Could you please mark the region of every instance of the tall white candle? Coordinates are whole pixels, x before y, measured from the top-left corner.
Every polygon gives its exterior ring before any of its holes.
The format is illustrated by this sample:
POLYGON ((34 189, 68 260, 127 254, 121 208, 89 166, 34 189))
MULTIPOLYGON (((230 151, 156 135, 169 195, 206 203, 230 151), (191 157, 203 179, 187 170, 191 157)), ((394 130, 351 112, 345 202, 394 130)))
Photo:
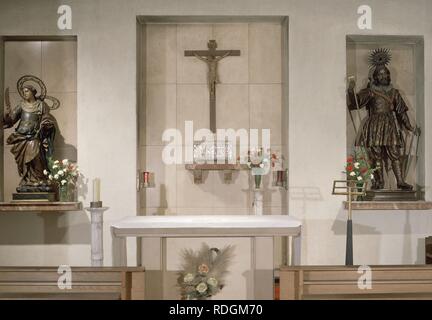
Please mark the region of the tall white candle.
POLYGON ((95 178, 93 181, 93 202, 97 202, 100 201, 100 180, 99 178, 95 178))

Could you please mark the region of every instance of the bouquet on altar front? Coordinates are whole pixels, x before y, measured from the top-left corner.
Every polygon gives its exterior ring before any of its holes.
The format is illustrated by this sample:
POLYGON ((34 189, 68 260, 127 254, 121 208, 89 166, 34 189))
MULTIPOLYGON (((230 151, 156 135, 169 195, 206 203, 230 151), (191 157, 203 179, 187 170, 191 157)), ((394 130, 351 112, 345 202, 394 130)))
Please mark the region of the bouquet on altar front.
POLYGON ((207 244, 203 243, 201 248, 197 253, 190 249, 184 249, 182 253, 183 262, 182 265, 183 270, 179 272, 177 281, 182 298, 186 300, 201 300, 206 299, 220 292, 225 285, 225 277, 228 272, 228 267, 233 256, 234 246, 227 246, 220 250, 216 248, 210 248, 207 244))

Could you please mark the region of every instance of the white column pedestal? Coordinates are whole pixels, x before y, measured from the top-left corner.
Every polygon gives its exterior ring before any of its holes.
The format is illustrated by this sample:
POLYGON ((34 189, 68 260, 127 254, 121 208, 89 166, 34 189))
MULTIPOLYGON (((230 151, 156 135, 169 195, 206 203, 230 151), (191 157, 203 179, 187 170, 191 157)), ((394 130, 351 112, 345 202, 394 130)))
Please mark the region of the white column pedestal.
POLYGON ((110 208, 106 207, 94 208, 88 207, 84 209, 89 211, 91 215, 91 265, 99 267, 103 265, 103 213, 110 208))
POLYGON ((263 215, 263 191, 260 189, 255 189, 254 192, 254 199, 253 203, 254 215, 263 215))

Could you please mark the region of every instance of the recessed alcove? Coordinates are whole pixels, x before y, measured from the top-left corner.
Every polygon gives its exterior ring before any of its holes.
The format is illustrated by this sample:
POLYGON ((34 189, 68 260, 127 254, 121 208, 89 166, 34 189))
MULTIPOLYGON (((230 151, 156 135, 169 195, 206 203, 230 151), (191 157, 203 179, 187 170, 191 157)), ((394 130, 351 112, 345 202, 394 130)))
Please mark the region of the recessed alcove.
MULTIPOLYGON (((230 184, 226 179, 227 170, 184 163, 184 152, 181 163, 167 164, 163 162, 163 152, 168 143, 161 140, 165 129, 177 129, 185 144, 185 121, 192 120, 194 124, 193 130, 210 127, 209 94, 207 83, 207 65, 194 57, 185 57, 184 50, 207 50, 208 40, 216 40, 218 50, 240 50, 240 56, 226 57, 218 63, 219 82, 216 88, 216 127, 227 129, 271 129, 271 148, 285 157, 284 167, 288 166, 288 17, 282 16, 139 16, 137 25, 138 109, 138 167, 140 172, 146 171, 151 172, 154 178, 154 187, 140 190, 137 206, 140 215, 182 215, 223 214, 244 215, 253 214, 253 181, 250 170, 230 170, 230 184), (203 169, 202 183, 194 183, 194 173, 198 169, 203 169)), ((168 259, 167 264, 169 272, 179 265, 179 252, 183 247, 198 248, 203 240, 218 247, 230 243, 236 244, 239 264, 233 268, 244 275, 233 280, 241 291, 225 290, 225 298, 246 297, 252 295, 248 280, 251 245, 249 239, 170 239, 167 244, 168 259)), ((264 176, 264 214, 288 214, 288 198, 286 189, 273 186, 271 174, 264 176)), ((160 246, 159 240, 146 239, 141 242, 141 262, 149 271, 161 269, 158 258, 160 246)), ((274 266, 279 266, 286 257, 287 244, 279 239, 275 243, 277 255, 274 259, 274 266)), ((171 288, 165 292, 165 298, 176 298, 177 292, 171 288)), ((273 265, 271 256, 260 263, 273 265)), ((167 282, 170 286, 175 282, 174 275, 167 282)), ((160 297, 161 292, 153 292, 154 297, 160 297)), ((153 281, 161 280, 156 273, 153 281)))
MULTIPOLYGON (((32 75, 42 79, 47 89, 47 95, 57 98, 60 103, 59 107, 50 111, 55 120, 56 132, 54 143, 54 151, 53 158, 58 159, 69 159, 73 161, 77 161, 77 38, 73 36, 62 37, 50 36, 43 37, 29 36, 15 36, 11 37, 1 37, 1 41, 3 49, 3 78, 1 99, 3 99, 5 89, 9 87, 11 108, 15 107, 21 99, 17 91, 17 80, 24 75, 32 75)), ((14 158, 10 151, 12 146, 6 144, 6 139, 14 129, 4 129, 2 133, 2 168, 2 179, 3 188, 1 196, 5 202, 12 200, 12 196, 20 180, 14 158)), ((53 103, 47 98, 46 102, 50 107, 53 103)), ((40 89, 36 87, 38 96, 40 93, 40 89)))
MULTIPOLYGON (((77 162, 77 36, 24 36, 16 35, 0 37, 0 84, 1 114, 4 109, 5 89, 9 87, 11 108, 15 107, 21 99, 17 89, 17 80, 24 75, 33 75, 41 79, 47 88, 47 96, 52 96, 59 100, 60 104, 58 108, 53 108, 50 112, 55 120, 56 133, 54 141, 54 151, 53 158, 62 160, 66 158, 77 162)), ((25 254, 22 252, 32 252, 47 244, 61 245, 72 244, 90 244, 90 233, 87 226, 88 220, 80 202, 69 202, 65 203, 57 202, 28 202, 24 203, 12 202, 12 195, 19 184, 20 178, 10 146, 5 141, 15 128, 9 128, 0 131, 0 200, 0 244, 5 252, 16 250, 16 245, 21 245, 23 249, 17 258, 10 259, 10 255, 4 254, 0 265, 20 264, 39 265, 46 263, 46 257, 40 254, 32 255, 25 254)), ((52 107, 52 101, 47 98, 46 103, 52 107)), ((38 96, 41 88, 36 87, 38 96)), ((58 263, 62 258, 57 256, 58 263)))
MULTIPOLYGON (((417 192, 419 200, 424 200, 425 174, 425 135, 424 68, 424 36, 366 35, 347 35, 346 40, 346 77, 354 76, 356 81, 356 88, 357 92, 367 86, 369 69, 368 58, 372 50, 380 48, 390 49, 391 61, 388 66, 391 74, 391 83, 400 93, 408 107, 408 115, 412 125, 417 125, 421 127, 422 131, 419 142, 410 134, 404 133, 404 139, 412 151, 402 150, 402 153, 411 154, 411 160, 407 160, 406 179, 408 183, 413 185, 417 192)), ((361 111, 353 110, 350 115, 348 109, 346 118, 347 124, 347 154, 352 153, 356 136, 353 123, 359 128, 360 120, 364 120, 367 115, 367 111, 364 107, 361 111)), ((386 177, 385 189, 396 189, 396 181, 390 169, 386 177)))

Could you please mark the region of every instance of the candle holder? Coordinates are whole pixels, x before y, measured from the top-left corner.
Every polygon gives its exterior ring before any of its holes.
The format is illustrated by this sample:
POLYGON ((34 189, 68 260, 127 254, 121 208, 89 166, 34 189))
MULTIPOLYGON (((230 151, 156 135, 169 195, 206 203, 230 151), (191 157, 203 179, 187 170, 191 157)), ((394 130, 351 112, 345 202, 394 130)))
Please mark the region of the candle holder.
POLYGON ((288 170, 286 169, 284 170, 277 170, 273 171, 272 180, 273 180, 272 183, 273 186, 282 187, 286 189, 287 189, 287 184, 288 170))
POLYGON ((154 174, 153 172, 145 171, 141 171, 143 172, 138 172, 138 190, 144 189, 147 188, 153 188, 155 187, 154 178, 154 174))
POLYGON ((102 208, 103 206, 102 201, 94 201, 90 202, 90 208, 102 208))
POLYGON ((108 207, 102 207, 102 201, 98 201, 94 202, 90 202, 90 207, 84 208, 91 214, 91 265, 95 267, 102 267, 104 258, 103 249, 103 215, 105 211, 109 209, 108 207))
POLYGON ((347 231, 346 238, 346 245, 345 266, 353 266, 353 240, 352 217, 352 202, 356 196, 364 196, 366 192, 367 182, 365 182, 361 187, 357 186, 357 180, 334 180, 333 183, 332 195, 346 195, 348 203, 347 231))

